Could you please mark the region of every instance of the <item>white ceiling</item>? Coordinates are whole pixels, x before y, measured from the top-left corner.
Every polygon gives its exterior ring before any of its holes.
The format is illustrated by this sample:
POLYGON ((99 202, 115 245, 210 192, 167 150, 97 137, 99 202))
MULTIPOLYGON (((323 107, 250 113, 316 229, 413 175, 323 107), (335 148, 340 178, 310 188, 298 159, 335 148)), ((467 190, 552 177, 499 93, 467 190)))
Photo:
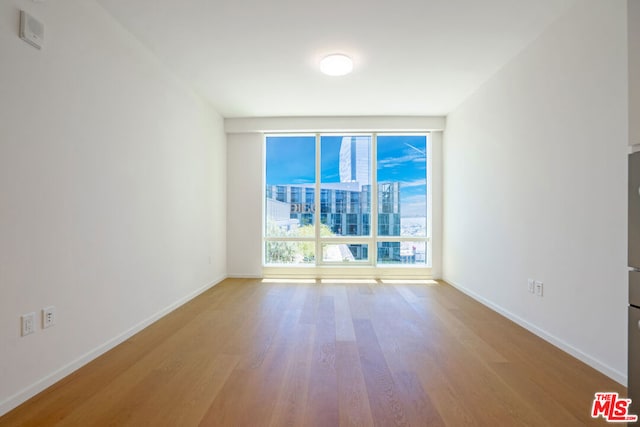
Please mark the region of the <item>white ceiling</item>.
POLYGON ((554 20, 578 0, 400 0, 388 1, 344 0, 98 0, 117 20, 162 60, 172 70, 191 84, 225 117, 380 115, 446 115, 541 33, 554 20), (318 72, 318 63, 323 55, 335 52, 347 53, 355 59, 355 70, 350 76, 328 77, 318 72))

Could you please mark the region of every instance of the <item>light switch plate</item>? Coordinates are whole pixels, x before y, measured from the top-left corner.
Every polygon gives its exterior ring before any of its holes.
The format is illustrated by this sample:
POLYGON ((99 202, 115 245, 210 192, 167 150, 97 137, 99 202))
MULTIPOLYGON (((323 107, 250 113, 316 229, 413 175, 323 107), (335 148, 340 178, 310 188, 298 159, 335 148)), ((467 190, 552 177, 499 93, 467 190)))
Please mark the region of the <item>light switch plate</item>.
POLYGON ((21 315, 21 336, 24 336, 32 334, 35 332, 35 312, 32 312, 21 315))
POLYGON ((540 297, 544 296, 543 295, 543 282, 539 281, 535 281, 535 294, 540 297))

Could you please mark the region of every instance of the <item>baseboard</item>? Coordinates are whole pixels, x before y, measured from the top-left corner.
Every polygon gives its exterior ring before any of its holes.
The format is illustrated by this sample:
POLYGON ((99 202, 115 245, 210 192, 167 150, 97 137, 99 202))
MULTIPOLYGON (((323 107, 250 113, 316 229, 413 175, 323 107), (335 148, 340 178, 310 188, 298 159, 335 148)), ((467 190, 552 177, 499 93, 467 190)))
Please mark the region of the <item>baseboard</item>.
POLYGON ((627 383, 627 375, 601 362, 550 333, 527 321, 465 287, 450 280, 445 277, 444 281, 470 297, 516 323, 536 335, 593 368, 626 387, 627 383))
POLYGON ((257 275, 237 274, 230 274, 226 276, 228 277, 226 278, 241 279, 261 279, 264 277, 261 275, 257 275))
POLYGON ((8 412, 75 371, 96 358, 123 342, 129 338, 176 309, 224 280, 227 276, 225 275, 199 288, 182 298, 166 307, 103 344, 88 352, 71 362, 6 399, 0 403, 0 417, 8 412))

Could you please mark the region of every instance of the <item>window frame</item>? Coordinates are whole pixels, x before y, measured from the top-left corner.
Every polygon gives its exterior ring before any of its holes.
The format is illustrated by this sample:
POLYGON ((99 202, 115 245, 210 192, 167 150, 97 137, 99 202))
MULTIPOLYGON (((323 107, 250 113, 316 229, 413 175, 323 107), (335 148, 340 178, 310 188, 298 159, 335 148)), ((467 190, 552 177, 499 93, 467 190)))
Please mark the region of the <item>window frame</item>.
MULTIPOLYGON (((378 278, 409 277, 430 277, 432 268, 432 172, 432 131, 402 132, 372 132, 330 132, 274 133, 265 132, 263 136, 262 219, 262 265, 264 277, 311 277, 320 278, 343 277, 374 277, 378 278), (314 210, 315 238, 303 237, 266 237, 266 197, 267 193, 266 170, 266 151, 267 139, 271 137, 296 137, 315 137, 315 157, 314 210), (370 150, 370 178, 371 182, 370 209, 368 216, 369 235, 365 236, 355 236, 351 235, 324 237, 320 235, 322 219, 321 140, 323 136, 369 136, 371 145, 370 150), (426 225, 425 236, 378 236, 378 220, 379 212, 377 171, 378 167, 377 148, 377 136, 424 136, 426 140, 426 225), (268 241, 313 242, 315 246, 315 262, 311 264, 266 264, 266 247, 268 241), (425 242, 425 264, 386 264, 378 262, 378 242, 413 242, 416 241, 425 242), (368 260, 351 262, 323 260, 323 245, 337 243, 367 245, 368 260)), ((345 212, 341 215, 349 215, 349 204, 345 199, 345 212)))

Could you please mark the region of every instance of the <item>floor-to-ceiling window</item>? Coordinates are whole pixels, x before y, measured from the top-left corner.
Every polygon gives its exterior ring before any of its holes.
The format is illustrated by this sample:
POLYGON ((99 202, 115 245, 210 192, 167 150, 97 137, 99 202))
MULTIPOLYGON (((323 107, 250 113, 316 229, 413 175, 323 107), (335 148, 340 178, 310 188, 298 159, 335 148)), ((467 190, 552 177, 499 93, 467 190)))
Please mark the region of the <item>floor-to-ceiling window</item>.
POLYGON ((353 266, 366 267, 430 267, 430 221, 428 208, 430 195, 428 189, 430 171, 428 167, 429 134, 400 134, 368 133, 359 134, 267 135, 265 139, 265 177, 264 266, 293 267, 353 266))

